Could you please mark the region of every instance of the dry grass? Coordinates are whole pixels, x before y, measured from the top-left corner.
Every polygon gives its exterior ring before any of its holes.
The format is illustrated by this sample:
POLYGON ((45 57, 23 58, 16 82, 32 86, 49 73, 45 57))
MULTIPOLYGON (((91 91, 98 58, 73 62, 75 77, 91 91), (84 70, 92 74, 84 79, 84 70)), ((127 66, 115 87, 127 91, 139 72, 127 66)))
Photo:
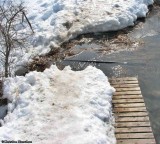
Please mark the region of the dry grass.
POLYGON ((57 62, 62 60, 66 57, 73 56, 75 54, 70 48, 64 49, 60 48, 57 48, 57 49, 53 51, 52 49, 47 55, 43 56, 38 56, 34 58, 32 62, 28 64, 28 71, 36 71, 43 72, 45 69, 50 67, 51 65, 56 63, 57 62))

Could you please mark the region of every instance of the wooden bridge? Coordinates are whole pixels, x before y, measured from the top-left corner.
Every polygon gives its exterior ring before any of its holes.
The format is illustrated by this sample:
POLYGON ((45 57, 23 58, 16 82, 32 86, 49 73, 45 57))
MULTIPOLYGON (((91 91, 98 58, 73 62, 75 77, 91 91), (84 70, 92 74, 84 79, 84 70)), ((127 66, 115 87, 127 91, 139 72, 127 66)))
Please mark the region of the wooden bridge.
POLYGON ((149 120, 148 113, 146 109, 143 97, 136 77, 127 77, 125 78, 114 78, 110 79, 111 84, 116 90, 116 92, 113 97, 113 110, 115 117, 115 133, 117 140, 117 144, 156 144, 152 131, 149 120))

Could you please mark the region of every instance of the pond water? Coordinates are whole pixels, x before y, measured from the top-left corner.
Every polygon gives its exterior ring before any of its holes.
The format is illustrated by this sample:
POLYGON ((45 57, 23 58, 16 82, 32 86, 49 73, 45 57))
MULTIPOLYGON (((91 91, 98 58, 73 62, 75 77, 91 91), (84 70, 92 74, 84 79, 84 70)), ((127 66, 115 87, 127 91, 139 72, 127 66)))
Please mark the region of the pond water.
POLYGON ((75 70, 80 70, 91 64, 102 70, 108 77, 116 76, 117 77, 130 76, 134 76, 138 77, 138 78, 147 109, 148 110, 151 123, 154 135, 156 139, 157 144, 160 144, 160 8, 156 7, 149 15, 144 24, 141 24, 141 26, 137 27, 131 32, 129 34, 130 37, 134 39, 140 39, 145 43, 142 45, 140 45, 138 49, 133 51, 125 51, 108 55, 104 55, 100 53, 94 51, 90 51, 84 52, 70 59, 77 60, 97 60, 109 62, 114 60, 114 63, 100 63, 78 62, 64 62, 65 65, 69 65, 75 70))

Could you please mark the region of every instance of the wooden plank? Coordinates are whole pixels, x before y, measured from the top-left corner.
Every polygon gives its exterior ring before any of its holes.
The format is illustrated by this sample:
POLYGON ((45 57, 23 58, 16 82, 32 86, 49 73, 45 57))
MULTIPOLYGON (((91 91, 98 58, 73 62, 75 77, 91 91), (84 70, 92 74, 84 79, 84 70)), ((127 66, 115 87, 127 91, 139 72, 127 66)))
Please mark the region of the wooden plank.
POLYGON ((138 79, 135 77, 128 77, 116 78, 114 77, 108 80, 112 81, 116 81, 114 80, 118 81, 120 80, 131 81, 136 81, 138 79))
POLYGON ((111 85, 116 88, 116 91, 113 97, 112 104, 113 102, 113 110, 115 117, 115 131, 118 144, 120 143, 123 144, 142 144, 140 143, 146 144, 150 144, 155 143, 154 137, 151 129, 148 115, 140 88, 138 82, 137 78, 131 78, 127 77, 129 78, 114 78, 111 80, 111 85))
POLYGON ((114 120, 117 122, 144 122, 148 121, 149 123, 149 117, 145 116, 147 117, 119 117, 114 120))
POLYGON ((134 139, 142 138, 140 139, 144 138, 148 138, 149 139, 154 138, 152 133, 139 133, 141 134, 137 133, 132 133, 128 134, 116 134, 116 138, 119 139, 119 138, 122 139, 127 138, 125 139, 136 138, 134 139))
POLYGON ((138 84, 138 83, 137 79, 136 81, 112 81, 111 84, 113 85, 116 84, 114 85, 121 84, 138 84))
POLYGON ((135 94, 141 95, 141 91, 123 91, 119 92, 119 90, 117 93, 116 91, 114 95, 116 96, 117 95, 137 95, 135 94))
POLYGON ((128 117, 132 116, 131 117, 137 116, 138 117, 148 116, 148 113, 146 112, 126 112, 124 113, 116 113, 115 116, 122 117, 126 117, 124 116, 128 117))
POLYGON ((116 92, 127 91, 140 91, 140 88, 138 87, 132 87, 128 88, 118 88, 117 87, 116 92))
POLYGON ((115 127, 128 127, 126 128, 131 127, 140 127, 138 126, 143 127, 150 126, 150 122, 146 121, 147 122, 123 122, 115 123, 115 127))
POLYGON ((115 133, 136 133, 143 132, 148 133, 152 133, 152 131, 151 127, 132 127, 128 128, 117 128, 115 131, 115 133))
POLYGON ((140 85, 138 84, 112 84, 111 82, 111 85, 115 88, 129 88, 138 87, 140 85))
POLYGON ((122 78, 116 78, 108 79, 111 81, 135 81, 139 80, 135 77, 124 77, 122 78))
POLYGON ((114 99, 113 98, 112 103, 116 104, 117 103, 144 103, 144 100, 142 99, 114 99))
POLYGON ((116 79, 112 79, 108 80, 112 83, 113 82, 134 82, 139 80, 135 78, 130 78, 126 79, 128 78, 121 78, 123 79, 118 78, 120 79, 114 78, 116 79))
POLYGON ((115 96, 114 94, 113 99, 143 99, 142 95, 117 95, 115 96))
POLYGON ((114 107, 113 112, 117 113, 124 112, 146 112, 146 110, 147 112, 146 107, 140 107, 136 108, 115 108, 114 107))
POLYGON ((121 139, 117 140, 117 144, 156 144, 155 140, 153 139, 122 139, 120 140, 121 139))
POLYGON ((126 107, 130 108, 141 107, 145 107, 145 104, 143 103, 125 103, 127 104, 123 103, 125 104, 117 104, 113 106, 116 108, 128 108, 126 107))

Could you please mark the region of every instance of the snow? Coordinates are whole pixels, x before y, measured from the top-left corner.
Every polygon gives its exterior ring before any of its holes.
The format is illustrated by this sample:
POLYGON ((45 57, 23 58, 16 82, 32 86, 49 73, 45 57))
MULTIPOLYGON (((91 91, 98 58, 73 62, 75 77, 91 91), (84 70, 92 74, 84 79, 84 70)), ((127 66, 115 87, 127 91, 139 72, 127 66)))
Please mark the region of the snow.
MULTIPOLYGON (((20 51, 15 54, 15 61, 16 65, 22 65, 33 59, 31 58, 37 55, 42 55, 50 51, 51 47, 58 47, 64 42, 77 36, 81 34, 92 32, 102 32, 106 31, 117 30, 130 26, 134 25, 134 21, 139 17, 145 17, 148 10, 147 5, 153 4, 153 0, 93 0, 33 0, 23 0, 28 11, 27 15, 32 25, 35 32, 34 36, 30 38, 28 47, 24 50, 23 57, 20 51)), ((23 29, 19 27, 18 29, 24 31, 28 31, 28 29, 23 29)))
POLYGON ((81 34, 92 32, 101 32, 120 29, 124 28, 128 26, 134 25, 134 21, 139 17, 145 17, 148 10, 147 6, 153 3, 153 0, 94 0, 44 0, 46 1, 38 0, 24 0, 28 7, 28 12, 29 12, 28 16, 30 19, 36 33, 35 37, 31 41, 33 47, 37 47, 37 51, 41 54, 45 53, 50 50, 49 45, 58 46, 62 43, 81 34), (32 7, 32 10, 29 8, 32 7))
POLYGON ((66 67, 64 70, 60 71, 56 66, 52 65, 49 69, 47 69, 43 72, 31 72, 24 77, 22 76, 13 78, 9 78, 5 80, 4 87, 4 97, 9 99, 8 112, 7 116, 1 122, 3 126, 0 129, 0 140, 10 140, 14 141, 19 140, 26 140, 31 141, 38 144, 50 143, 55 144, 115 144, 116 142, 114 134, 113 120, 112 113, 112 95, 115 90, 110 85, 107 78, 102 71, 90 66, 84 70, 75 72, 70 69, 70 67, 66 67))

